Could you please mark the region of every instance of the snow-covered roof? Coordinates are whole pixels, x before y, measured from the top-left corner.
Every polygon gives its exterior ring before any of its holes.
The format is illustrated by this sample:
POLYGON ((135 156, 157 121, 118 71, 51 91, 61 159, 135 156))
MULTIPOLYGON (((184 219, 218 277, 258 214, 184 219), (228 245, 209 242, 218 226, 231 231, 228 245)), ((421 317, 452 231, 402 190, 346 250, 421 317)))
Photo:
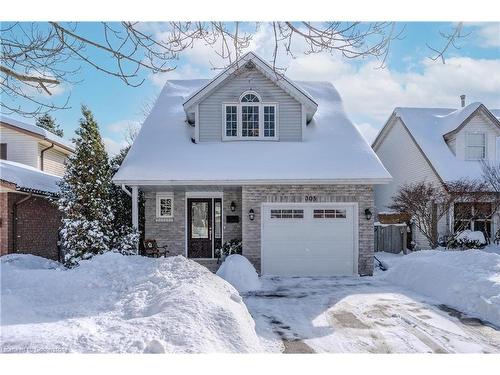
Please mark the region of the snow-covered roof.
POLYGON ((72 142, 61 137, 51 132, 36 125, 30 124, 17 120, 13 119, 2 114, 0 114, 0 121, 9 125, 29 132, 41 137, 50 142, 53 142, 71 151, 74 151, 74 146, 72 142))
MULTIPOLYGON (((490 111, 481 103, 476 102, 459 109, 447 108, 423 108, 401 107, 395 108, 394 114, 400 118, 411 134, 440 177, 444 181, 450 181, 465 178, 480 178, 482 174, 480 163, 474 161, 462 160, 456 157, 445 141, 444 136, 455 131, 472 115, 477 111, 481 109, 491 113, 496 116, 500 114, 500 110, 494 110, 490 111)), ((376 145, 383 131, 383 129, 373 144, 376 145)))
POLYGON ((334 182, 356 183, 381 183, 390 181, 391 177, 367 142, 349 119, 344 111, 340 96, 330 82, 299 82, 300 86, 316 99, 318 109, 312 121, 306 126, 303 142, 243 141, 221 142, 201 142, 196 144, 191 141, 192 129, 186 122, 183 104, 187 97, 208 82, 207 80, 174 80, 166 83, 154 107, 142 127, 130 151, 113 179, 115 183, 146 185, 156 185, 189 183, 193 184, 212 183, 221 184, 288 183, 294 182, 309 183, 334 182))
POLYGON ((58 176, 54 175, 42 171, 27 165, 11 161, 4 160, 0 160, 0 180, 15 184, 17 190, 47 195, 51 195, 59 193, 59 186, 56 184, 62 179, 58 176))

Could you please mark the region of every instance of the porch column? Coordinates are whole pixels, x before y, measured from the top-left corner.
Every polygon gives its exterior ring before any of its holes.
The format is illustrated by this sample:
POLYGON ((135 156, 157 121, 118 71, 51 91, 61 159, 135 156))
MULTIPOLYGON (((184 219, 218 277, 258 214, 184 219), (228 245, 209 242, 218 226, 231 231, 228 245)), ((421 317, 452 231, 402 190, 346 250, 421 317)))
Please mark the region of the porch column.
POLYGON ((138 229, 139 218, 138 207, 138 187, 136 186, 132 186, 132 193, 131 197, 132 201, 132 225, 137 231, 138 229))

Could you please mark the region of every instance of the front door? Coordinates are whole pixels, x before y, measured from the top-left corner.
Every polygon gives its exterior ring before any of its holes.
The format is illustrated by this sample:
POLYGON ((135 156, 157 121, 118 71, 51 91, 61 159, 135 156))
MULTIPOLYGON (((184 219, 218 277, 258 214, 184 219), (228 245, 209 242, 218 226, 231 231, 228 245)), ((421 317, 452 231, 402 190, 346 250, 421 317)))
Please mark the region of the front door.
POLYGON ((188 258, 214 258, 215 254, 215 249, 220 248, 222 237, 222 200, 219 198, 191 198, 187 200, 188 247, 188 258))
POLYGON ((212 258, 212 199, 198 198, 188 199, 188 258, 212 258))

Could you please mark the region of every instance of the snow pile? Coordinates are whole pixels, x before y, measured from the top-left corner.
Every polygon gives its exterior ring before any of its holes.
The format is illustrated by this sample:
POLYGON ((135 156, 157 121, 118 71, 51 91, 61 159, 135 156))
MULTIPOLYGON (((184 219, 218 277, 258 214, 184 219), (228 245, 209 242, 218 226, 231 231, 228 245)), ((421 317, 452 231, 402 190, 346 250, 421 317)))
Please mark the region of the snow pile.
POLYGON ((258 275, 255 269, 248 259, 241 255, 234 254, 227 257, 217 272, 217 275, 224 279, 236 288, 239 292, 243 293, 260 289, 261 285, 258 275))
POLYGON ((430 250, 416 252, 406 256, 394 256, 393 254, 377 253, 377 257, 389 265, 389 270, 379 276, 391 283, 406 287, 420 293, 434 298, 441 303, 445 304, 471 315, 500 326, 500 255, 477 250, 457 251, 449 251, 430 250))
POLYGON ((456 238, 457 241, 470 242, 477 242, 480 244, 486 244, 486 240, 484 236, 483 232, 479 231, 463 230, 456 238))
POLYGON ((40 258, 27 255, 6 256, 1 258, 2 283, 1 288, 1 308, 2 340, 0 351, 7 352, 144 352, 152 353, 175 352, 254 352, 263 351, 255 331, 254 322, 238 294, 233 287, 198 264, 181 256, 155 259, 136 256, 125 256, 114 253, 107 253, 82 262, 80 266, 74 269, 54 268, 40 258))

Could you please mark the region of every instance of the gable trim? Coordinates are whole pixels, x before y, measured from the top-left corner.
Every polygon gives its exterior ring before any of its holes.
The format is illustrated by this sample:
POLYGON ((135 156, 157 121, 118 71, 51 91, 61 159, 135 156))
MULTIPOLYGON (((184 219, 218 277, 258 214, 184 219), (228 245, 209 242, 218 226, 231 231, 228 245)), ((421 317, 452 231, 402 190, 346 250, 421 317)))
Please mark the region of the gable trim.
POLYGON ((443 137, 446 141, 449 137, 459 132, 462 128, 466 126, 471 119, 480 112, 484 113, 492 122, 494 126, 496 126, 500 131, 500 122, 487 108, 487 107, 482 104, 480 104, 477 109, 472 112, 462 123, 458 125, 458 127, 453 130, 449 132, 444 134, 443 137))
POLYGON ((383 141, 383 139, 394 126, 396 120, 400 120, 403 128, 419 151, 441 183, 445 186, 445 182, 444 181, 420 146, 403 120, 403 119, 394 112, 393 112, 388 120, 377 136, 375 140, 372 145, 373 150, 376 152, 379 147, 383 141))
POLYGON ((306 105, 313 113, 316 111, 318 105, 310 95, 305 92, 299 87, 283 75, 280 79, 276 79, 270 78, 277 73, 275 73, 269 64, 252 52, 249 52, 236 61, 201 88, 189 96, 187 100, 183 103, 184 109, 187 109, 200 101, 227 78, 250 61, 254 63, 256 68, 269 79, 270 79, 277 85, 284 90, 301 103, 306 105))

